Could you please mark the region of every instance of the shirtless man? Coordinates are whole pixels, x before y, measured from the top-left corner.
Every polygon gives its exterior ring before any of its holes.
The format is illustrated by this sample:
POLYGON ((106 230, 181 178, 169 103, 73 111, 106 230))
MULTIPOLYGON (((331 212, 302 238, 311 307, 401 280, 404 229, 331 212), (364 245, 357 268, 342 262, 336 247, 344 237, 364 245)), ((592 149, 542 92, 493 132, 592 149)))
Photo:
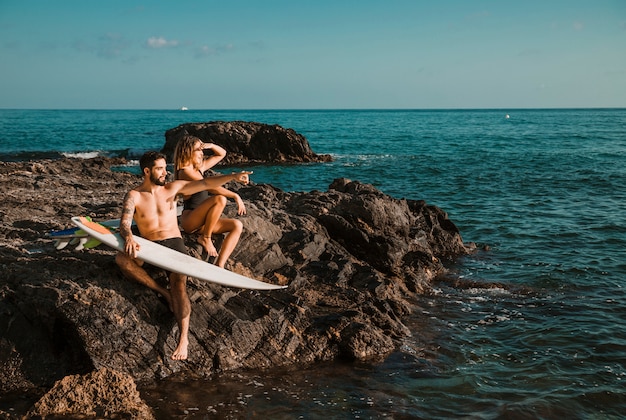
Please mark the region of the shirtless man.
POLYGON ((127 193, 124 199, 120 225, 120 233, 125 242, 125 251, 117 253, 116 262, 125 276, 142 284, 161 294, 168 302, 178 324, 180 335, 178 345, 171 357, 172 360, 185 360, 188 355, 188 333, 191 308, 186 289, 187 276, 177 273, 169 273, 169 290, 158 284, 143 268, 143 261, 136 258, 140 247, 133 238, 131 227, 133 218, 142 237, 185 253, 187 252, 178 224, 177 215, 177 196, 188 195, 204 190, 217 188, 227 182, 235 180, 244 184, 248 184, 250 172, 242 172, 230 175, 217 176, 195 181, 177 180, 166 184, 167 171, 165 155, 157 152, 146 152, 139 161, 143 176, 143 183, 127 193))

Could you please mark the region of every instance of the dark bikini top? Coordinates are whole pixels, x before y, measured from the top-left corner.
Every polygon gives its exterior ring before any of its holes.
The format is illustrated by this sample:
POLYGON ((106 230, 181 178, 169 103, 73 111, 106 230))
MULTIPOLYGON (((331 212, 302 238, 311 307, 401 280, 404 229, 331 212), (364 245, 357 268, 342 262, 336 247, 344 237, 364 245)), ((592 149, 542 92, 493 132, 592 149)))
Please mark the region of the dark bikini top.
POLYGON ((188 199, 184 200, 184 205, 183 210, 192 210, 200 206, 202 202, 204 202, 210 195, 208 191, 202 191, 192 194, 188 199))
POLYGON ((201 191, 192 195, 188 198, 184 200, 184 205, 183 210, 193 210, 201 205, 201 203, 205 201, 210 195, 208 191, 201 191))

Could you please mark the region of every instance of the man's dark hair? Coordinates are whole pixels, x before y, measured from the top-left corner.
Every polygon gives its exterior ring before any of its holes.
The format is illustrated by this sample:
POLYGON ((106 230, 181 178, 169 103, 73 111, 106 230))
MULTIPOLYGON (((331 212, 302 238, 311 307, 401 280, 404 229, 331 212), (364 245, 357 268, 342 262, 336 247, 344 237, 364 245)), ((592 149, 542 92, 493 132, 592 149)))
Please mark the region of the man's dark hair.
POLYGON ((153 151, 148 151, 141 157, 139 162, 142 173, 146 167, 151 169, 154 165, 155 161, 161 159, 166 159, 165 154, 159 152, 153 151))

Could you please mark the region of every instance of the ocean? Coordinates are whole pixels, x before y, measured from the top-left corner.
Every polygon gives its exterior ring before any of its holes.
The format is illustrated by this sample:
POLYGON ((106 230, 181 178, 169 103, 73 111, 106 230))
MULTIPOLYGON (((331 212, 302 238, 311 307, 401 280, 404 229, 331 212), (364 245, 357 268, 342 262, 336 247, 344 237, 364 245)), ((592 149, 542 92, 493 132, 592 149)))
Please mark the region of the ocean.
POLYGON ((529 418, 618 419, 626 414, 626 109, 500 109, 496 110, 299 110, 288 111, 140 110, 0 110, 0 161, 69 156, 124 156, 131 160, 130 171, 143 151, 163 147, 165 131, 182 123, 227 120, 255 121, 292 128, 306 137, 315 153, 333 155, 332 163, 252 167, 254 183, 268 183, 287 191, 326 190, 333 179, 343 177, 367 183, 394 197, 424 200, 445 210, 460 230, 465 241, 479 244, 480 251, 450 264, 450 276, 463 279, 465 286, 438 280, 431 295, 421 297, 415 304, 420 308, 406 322, 415 333, 400 350, 378 364, 330 363, 297 370, 279 369, 259 372, 227 373, 210 380, 173 378, 141 391, 160 418, 425 418, 529 418))

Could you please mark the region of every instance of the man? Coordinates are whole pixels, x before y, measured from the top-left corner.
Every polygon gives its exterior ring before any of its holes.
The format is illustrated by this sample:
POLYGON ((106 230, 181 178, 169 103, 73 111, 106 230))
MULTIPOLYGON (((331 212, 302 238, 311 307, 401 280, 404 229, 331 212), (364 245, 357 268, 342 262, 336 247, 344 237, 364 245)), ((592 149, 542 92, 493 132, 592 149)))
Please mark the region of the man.
POLYGON ((125 251, 117 253, 116 262, 125 276, 142 284, 161 294, 167 301, 177 320, 180 335, 178 345, 171 357, 172 360, 185 360, 188 355, 188 333, 191 308, 186 289, 186 276, 176 273, 169 273, 169 290, 158 284, 143 268, 143 261, 136 258, 139 246, 134 240, 131 229, 133 218, 142 237, 187 254, 187 251, 178 225, 177 214, 177 196, 182 195, 190 195, 202 190, 213 189, 233 180, 246 184, 250 181, 248 175, 253 172, 242 172, 230 175, 215 176, 195 181, 178 180, 166 184, 167 171, 165 155, 157 152, 146 152, 140 160, 140 167, 143 174, 143 183, 127 193, 124 199, 120 227, 120 233, 125 242, 125 251))

